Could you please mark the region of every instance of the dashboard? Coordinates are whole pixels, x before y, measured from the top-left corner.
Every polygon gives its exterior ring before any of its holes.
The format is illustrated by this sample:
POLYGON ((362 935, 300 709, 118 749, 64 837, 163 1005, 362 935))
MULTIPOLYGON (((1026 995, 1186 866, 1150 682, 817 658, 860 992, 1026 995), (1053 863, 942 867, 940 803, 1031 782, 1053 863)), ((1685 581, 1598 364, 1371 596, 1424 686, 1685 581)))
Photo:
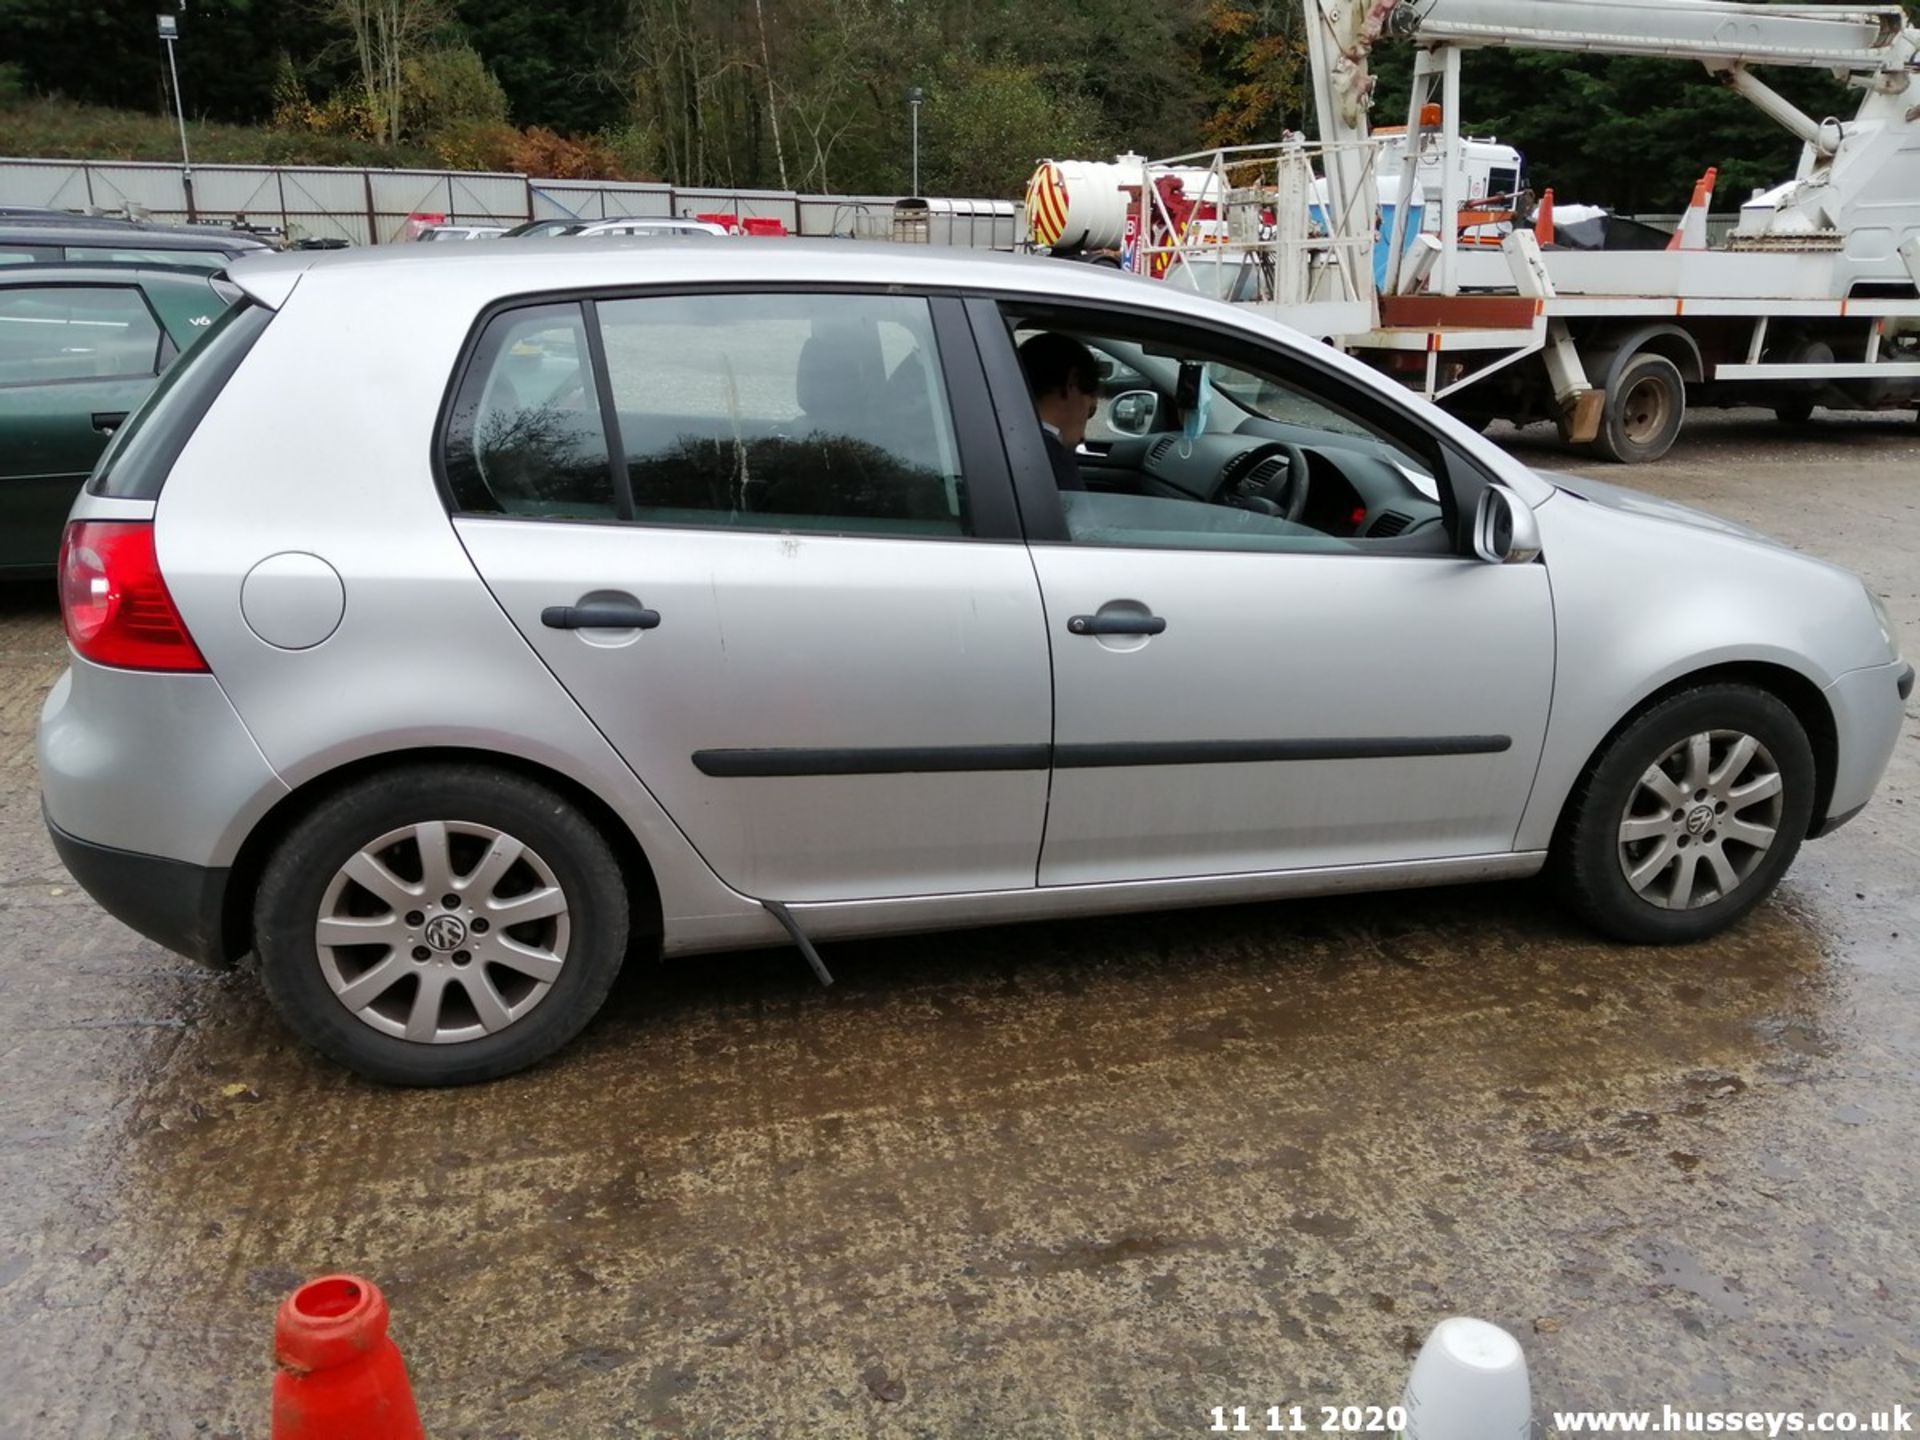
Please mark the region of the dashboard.
POLYGON ((1436 482, 1376 441, 1250 418, 1234 433, 1205 433, 1190 440, 1178 432, 1115 440, 1104 453, 1082 461, 1088 489, 1182 498, 1281 515, 1298 502, 1297 522, 1330 537, 1378 539, 1433 536, 1444 543, 1444 515, 1436 482), (1294 468, 1304 460, 1307 472, 1305 498, 1296 501, 1294 468))

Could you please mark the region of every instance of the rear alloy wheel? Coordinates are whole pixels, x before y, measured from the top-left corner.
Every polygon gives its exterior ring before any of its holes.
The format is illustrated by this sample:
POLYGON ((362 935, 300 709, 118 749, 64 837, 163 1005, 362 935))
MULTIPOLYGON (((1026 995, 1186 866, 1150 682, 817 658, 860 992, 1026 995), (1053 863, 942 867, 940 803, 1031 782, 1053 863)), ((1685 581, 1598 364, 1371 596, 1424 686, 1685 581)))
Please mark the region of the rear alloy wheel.
POLYGON ((269 862, 256 900, 255 921, 264 985, 284 1020, 318 1049, 369 1078, 399 1084, 446 1084, 494 1078, 533 1063, 572 1038, 602 1004, 624 956, 628 915, 624 883, 604 837, 554 793, 517 776, 477 768, 433 766, 361 783, 329 799, 293 828, 269 862))
POLYGON ((1771 892, 1809 828, 1815 773, 1810 743, 1793 712, 1774 696, 1747 686, 1717 683, 1674 695, 1633 720, 1615 737, 1571 798, 1557 839, 1553 866, 1572 905, 1596 927, 1620 939, 1658 943, 1701 939, 1730 925, 1771 892))
POLYGON ((1648 463, 1662 457, 1676 440, 1685 414, 1686 396, 1684 379, 1672 361, 1655 353, 1636 354, 1624 365, 1608 387, 1603 418, 1595 440, 1596 448, 1607 457, 1620 463, 1648 463))

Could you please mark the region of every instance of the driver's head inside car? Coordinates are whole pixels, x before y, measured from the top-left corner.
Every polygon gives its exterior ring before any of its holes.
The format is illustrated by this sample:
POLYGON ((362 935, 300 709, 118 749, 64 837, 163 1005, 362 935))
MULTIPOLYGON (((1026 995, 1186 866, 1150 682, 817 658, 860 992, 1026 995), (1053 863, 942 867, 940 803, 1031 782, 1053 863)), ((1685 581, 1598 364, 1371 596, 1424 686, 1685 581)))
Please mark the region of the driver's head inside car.
POLYGON ((1033 335, 1020 345, 1018 353, 1040 422, 1061 445, 1070 450, 1080 445, 1099 401, 1099 369, 1092 352, 1081 342, 1057 333, 1043 332, 1033 335))

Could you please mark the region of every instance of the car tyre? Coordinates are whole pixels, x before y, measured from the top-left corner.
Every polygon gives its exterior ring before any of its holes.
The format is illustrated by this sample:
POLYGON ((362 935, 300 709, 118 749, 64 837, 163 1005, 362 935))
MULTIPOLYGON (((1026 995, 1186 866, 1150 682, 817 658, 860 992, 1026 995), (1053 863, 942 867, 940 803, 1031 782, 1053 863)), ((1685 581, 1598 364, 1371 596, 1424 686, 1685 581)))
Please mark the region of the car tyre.
POLYGON ((560 795, 525 777, 475 766, 433 765, 366 778, 328 797, 291 827, 265 865, 253 906, 256 945, 265 992, 285 1024, 315 1049, 369 1079, 394 1085, 435 1086, 487 1081, 529 1067, 570 1041, 601 1008, 625 958, 630 911, 622 872, 604 835, 560 795), (371 944, 322 944, 359 924, 378 934, 371 944), (407 1038, 418 1017, 439 1039, 407 1038), (513 916, 536 911, 539 918, 513 923, 513 916), (427 926, 441 920, 430 947, 427 926), (394 892, 395 879, 414 888, 394 892))
POLYGON ((1686 386, 1678 368, 1666 357, 1646 351, 1629 359, 1608 386, 1603 417, 1594 444, 1599 453, 1619 463, 1648 463, 1659 459, 1672 447, 1685 417, 1686 386))
POLYGON ((1685 943, 1709 937, 1740 919, 1773 890, 1810 826, 1817 771, 1807 734, 1792 710, 1773 694, 1742 684, 1716 683, 1676 692, 1631 719, 1607 742, 1568 800, 1550 858, 1550 871, 1567 903, 1593 927, 1614 938, 1635 943, 1685 943), (1704 756, 1695 746, 1705 736, 1704 756))

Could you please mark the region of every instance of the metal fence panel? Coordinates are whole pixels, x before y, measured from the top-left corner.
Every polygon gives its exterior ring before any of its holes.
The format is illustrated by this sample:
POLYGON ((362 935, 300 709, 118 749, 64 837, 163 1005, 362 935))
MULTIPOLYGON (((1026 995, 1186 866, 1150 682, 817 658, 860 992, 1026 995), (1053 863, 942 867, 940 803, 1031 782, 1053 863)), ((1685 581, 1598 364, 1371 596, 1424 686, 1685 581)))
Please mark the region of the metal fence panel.
POLYGON ((0 203, 65 209, 84 208, 88 206, 86 166, 77 162, 28 160, 0 160, 0 203))
MULTIPOLYGON (((598 219, 713 214, 777 220, 798 235, 893 239, 896 195, 828 196, 708 187, 678 189, 668 184, 537 178, 494 172, 402 171, 318 167, 210 165, 194 168, 195 215, 203 221, 281 226, 288 238, 341 238, 357 245, 404 240, 409 215, 442 215, 448 223, 513 225, 530 218, 598 219)), ((157 221, 180 223, 188 218, 181 168, 171 163, 65 161, 0 158, 0 203, 105 210, 135 207, 157 221)), ((937 201, 938 227, 918 226, 916 238, 934 238, 930 229, 939 228, 938 242, 998 249, 1013 249, 1021 233, 1021 207, 1009 201, 937 201)))
POLYGON ((183 218, 187 211, 184 183, 180 166, 128 162, 124 163, 94 163, 89 165, 90 204, 98 207, 115 208, 131 205, 145 208, 156 218, 183 218))
POLYGON ((369 170, 364 173, 380 241, 404 240, 407 217, 417 214, 443 215, 448 224, 481 224, 514 225, 528 219, 526 178, 507 174, 392 170, 369 170))
POLYGON ((739 220, 751 218, 778 220, 792 232, 799 229, 798 197, 789 192, 676 187, 673 193, 677 213, 684 215, 709 214, 724 214, 739 220))
POLYGON ((664 184, 535 178, 527 182, 533 205, 533 218, 594 220, 625 217, 661 217, 675 215, 672 187, 664 184))
POLYGON ((893 208, 900 196, 827 196, 803 195, 798 197, 798 233, 809 236, 875 239, 887 239, 891 231, 893 208))

